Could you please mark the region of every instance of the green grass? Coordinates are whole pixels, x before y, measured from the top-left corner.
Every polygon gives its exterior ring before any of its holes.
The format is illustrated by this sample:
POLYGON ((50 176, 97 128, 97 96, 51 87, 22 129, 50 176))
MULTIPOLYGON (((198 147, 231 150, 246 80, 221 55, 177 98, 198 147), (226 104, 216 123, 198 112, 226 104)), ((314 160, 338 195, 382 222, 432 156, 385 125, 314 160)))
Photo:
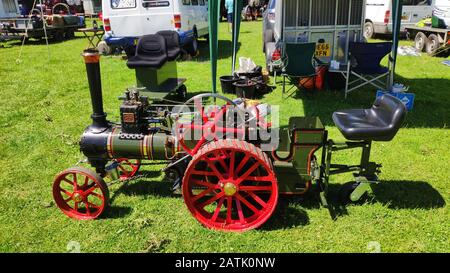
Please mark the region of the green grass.
MULTIPOLYGON (((274 215, 262 228, 241 234, 216 232, 205 229, 191 216, 180 197, 171 195, 169 185, 158 171, 163 165, 145 166, 153 177, 111 187, 112 205, 110 211, 101 219, 93 221, 77 221, 67 218, 53 203, 51 191, 52 181, 57 173, 75 164, 81 157, 77 142, 81 133, 90 122, 90 100, 84 67, 80 54, 87 44, 86 40, 80 38, 50 45, 51 60, 47 59, 46 43, 31 42, 23 48, 21 61, 17 63, 20 47, 18 43, 9 43, 6 48, 0 48, 0 167, 0 252, 66 252, 69 241, 78 241, 83 252, 369 252, 368 244, 373 241, 380 242, 382 252, 450 252, 450 212, 449 161, 450 133, 448 128, 450 116, 450 68, 440 64, 443 59, 427 57, 399 57, 397 81, 407 84, 417 96, 414 110, 408 115, 406 123, 392 142, 373 144, 373 160, 383 163, 382 184, 376 186, 370 202, 363 205, 352 205, 334 222, 326 209, 321 207, 313 193, 306 195, 304 199, 281 201, 274 215)), ((262 100, 281 107, 281 124, 285 125, 289 117, 294 115, 319 116, 329 130, 330 137, 336 140, 344 140, 331 121, 331 113, 337 109, 369 106, 376 95, 372 88, 355 92, 345 101, 342 92, 324 90, 308 97, 300 93, 294 98, 282 99, 280 86, 274 92, 265 96, 262 100)), ((102 57, 102 71, 105 107, 111 120, 118 120, 118 98, 125 88, 134 84, 134 74, 120 57, 102 57)), ((210 90, 209 66, 205 42, 202 46, 203 55, 196 59, 179 63, 179 75, 188 78, 187 86, 191 93, 210 90)), ((240 56, 252 57, 256 63, 262 64, 264 59, 261 49, 261 23, 243 23, 240 56)), ((231 66, 230 47, 231 35, 227 33, 225 24, 221 24, 219 75, 228 74, 231 66)), ((355 162, 359 156, 353 152, 345 152, 336 157, 343 162, 355 162)), ((351 180, 349 174, 334 177, 332 191, 336 192, 338 185, 351 180)))

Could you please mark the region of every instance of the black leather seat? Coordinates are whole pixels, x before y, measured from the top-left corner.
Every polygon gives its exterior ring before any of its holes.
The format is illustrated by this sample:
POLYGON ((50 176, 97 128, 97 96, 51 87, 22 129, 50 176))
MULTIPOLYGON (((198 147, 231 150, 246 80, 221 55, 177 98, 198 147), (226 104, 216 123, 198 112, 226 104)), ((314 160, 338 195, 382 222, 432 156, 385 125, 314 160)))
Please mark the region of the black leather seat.
POLYGON ((147 67, 157 69, 161 68, 168 60, 166 45, 166 41, 164 37, 160 35, 145 35, 139 39, 137 47, 135 56, 129 58, 127 64, 129 68, 147 67))
POLYGON ((160 31, 156 33, 164 37, 166 41, 166 46, 168 58, 169 61, 173 61, 177 59, 181 52, 180 43, 180 39, 179 34, 175 31, 160 31))
POLYGON ((389 141, 393 139, 401 126, 405 118, 407 110, 403 103, 398 99, 390 95, 384 95, 376 99, 376 100, 371 109, 358 109, 338 111, 334 113, 332 117, 334 122, 344 136, 349 140, 382 141, 389 141))

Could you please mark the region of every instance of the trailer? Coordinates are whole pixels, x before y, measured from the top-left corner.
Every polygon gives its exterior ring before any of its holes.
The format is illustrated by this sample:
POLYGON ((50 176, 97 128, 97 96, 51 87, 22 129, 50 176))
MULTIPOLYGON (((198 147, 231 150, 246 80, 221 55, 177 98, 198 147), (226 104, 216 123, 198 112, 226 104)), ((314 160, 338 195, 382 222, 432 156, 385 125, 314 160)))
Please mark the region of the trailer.
POLYGON ((316 56, 322 63, 327 64, 332 60, 336 60, 342 63, 347 63, 349 41, 358 42, 364 39, 363 32, 365 21, 365 16, 366 0, 336 0, 332 1, 326 0, 288 0, 284 1, 276 0, 270 0, 268 10, 265 16, 265 22, 263 32, 266 61, 267 66, 271 72, 281 68, 273 66, 273 61, 278 60, 282 54, 283 43, 300 43, 315 42, 317 46, 316 56))
POLYGON ((450 53, 450 29, 437 28, 431 27, 424 27, 414 26, 412 27, 407 27, 406 29, 408 37, 414 37, 415 47, 418 51, 425 51, 428 55, 433 56, 450 53))
POLYGON ((85 27, 84 17, 70 14, 69 7, 67 4, 59 3, 54 5, 52 11, 52 15, 45 15, 41 9, 35 8, 32 11, 30 16, 26 17, 4 18, 0 20, 0 32, 3 40, 20 39, 26 39, 31 38, 40 39, 47 36, 57 41, 61 41, 65 39, 70 39, 74 37, 74 34, 77 29, 85 27), (68 11, 64 14, 57 14, 56 9, 62 7, 68 11))

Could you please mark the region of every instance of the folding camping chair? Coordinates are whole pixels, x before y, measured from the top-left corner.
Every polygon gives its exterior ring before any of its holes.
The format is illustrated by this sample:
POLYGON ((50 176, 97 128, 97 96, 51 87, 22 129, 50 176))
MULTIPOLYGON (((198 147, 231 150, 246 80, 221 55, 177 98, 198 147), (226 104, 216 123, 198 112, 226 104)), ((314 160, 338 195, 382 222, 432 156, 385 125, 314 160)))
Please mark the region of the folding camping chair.
POLYGON ((381 66, 380 63, 383 58, 392 51, 392 43, 390 42, 372 43, 350 42, 349 47, 349 59, 347 67, 346 77, 345 98, 347 98, 348 93, 364 86, 370 84, 379 89, 384 90, 388 87, 391 66, 391 62, 393 62, 392 56, 389 57, 388 67, 381 66), (351 76, 355 76, 357 78, 351 81, 350 80, 351 76), (386 76, 386 82, 380 80, 386 76), (352 65, 353 61, 357 63, 352 65))
POLYGON ((314 55, 316 48, 316 43, 286 43, 284 46, 282 61, 283 61, 282 68, 283 85, 282 94, 284 98, 285 93, 289 92, 293 87, 298 88, 311 80, 315 90, 316 62, 314 55), (287 77, 291 86, 286 92, 286 79, 287 77), (309 78, 305 83, 301 84, 299 80, 309 78))

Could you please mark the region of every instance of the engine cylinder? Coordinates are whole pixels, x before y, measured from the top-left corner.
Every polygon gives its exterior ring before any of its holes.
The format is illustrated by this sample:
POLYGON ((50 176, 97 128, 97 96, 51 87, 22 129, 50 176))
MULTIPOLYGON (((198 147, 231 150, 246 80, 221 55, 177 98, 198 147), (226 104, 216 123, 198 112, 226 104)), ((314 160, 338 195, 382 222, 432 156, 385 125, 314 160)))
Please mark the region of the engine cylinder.
POLYGON ((121 158, 136 159, 159 160, 168 160, 173 159, 180 150, 178 143, 175 137, 164 132, 160 131, 155 131, 145 135, 135 135, 123 134, 120 127, 114 127, 99 133, 94 132, 89 128, 85 131, 81 139, 80 144, 81 151, 88 157, 89 161, 107 160, 121 158))

